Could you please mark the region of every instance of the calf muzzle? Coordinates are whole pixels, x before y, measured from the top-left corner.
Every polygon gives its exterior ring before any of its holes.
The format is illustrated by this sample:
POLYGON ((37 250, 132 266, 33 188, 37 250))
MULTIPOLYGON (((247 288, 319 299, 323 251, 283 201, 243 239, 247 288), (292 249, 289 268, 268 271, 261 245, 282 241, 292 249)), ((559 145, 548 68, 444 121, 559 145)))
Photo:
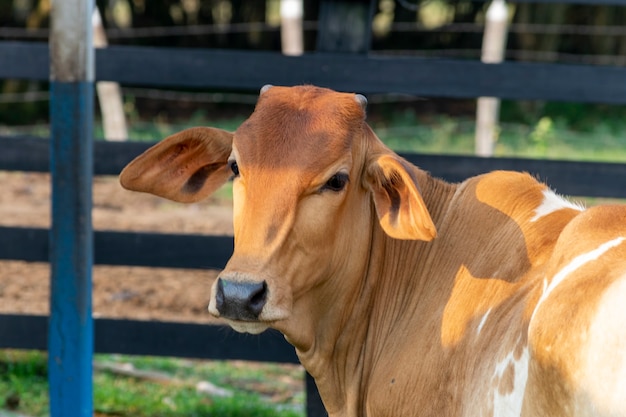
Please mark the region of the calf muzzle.
POLYGON ((217 283, 216 292, 216 307, 221 317, 234 320, 245 321, 257 321, 266 303, 267 295, 267 285, 265 281, 257 283, 247 282, 239 282, 231 281, 219 278, 217 283))

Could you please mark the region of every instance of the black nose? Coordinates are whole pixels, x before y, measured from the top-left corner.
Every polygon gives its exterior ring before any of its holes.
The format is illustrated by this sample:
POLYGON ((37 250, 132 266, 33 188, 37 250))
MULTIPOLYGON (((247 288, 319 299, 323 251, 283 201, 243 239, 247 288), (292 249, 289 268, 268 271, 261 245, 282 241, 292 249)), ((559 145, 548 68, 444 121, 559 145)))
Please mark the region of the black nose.
POLYGON ((216 300, 217 309, 221 316, 227 318, 235 320, 250 321, 257 320, 266 302, 267 294, 267 286, 265 281, 258 283, 228 281, 219 277, 217 285, 216 300))

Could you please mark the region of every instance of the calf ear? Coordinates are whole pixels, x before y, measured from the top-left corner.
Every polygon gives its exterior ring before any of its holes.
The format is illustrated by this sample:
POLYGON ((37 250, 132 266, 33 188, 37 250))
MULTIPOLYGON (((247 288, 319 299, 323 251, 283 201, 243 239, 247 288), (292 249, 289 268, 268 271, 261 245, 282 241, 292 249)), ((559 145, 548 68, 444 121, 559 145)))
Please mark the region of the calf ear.
POLYGON ((146 192, 172 200, 185 203, 189 203, 199 201, 207 197, 228 180, 232 174, 227 162, 232 150, 232 133, 215 128, 197 127, 184 130, 168 137, 150 148, 127 165, 120 175, 120 183, 124 188, 134 191, 146 192))
POLYGON ((369 165, 366 176, 367 185, 371 189, 375 206, 380 223, 385 232, 391 237, 399 239, 429 241, 436 237, 436 229, 421 195, 412 167, 405 161, 395 155, 386 154, 379 157, 369 165))

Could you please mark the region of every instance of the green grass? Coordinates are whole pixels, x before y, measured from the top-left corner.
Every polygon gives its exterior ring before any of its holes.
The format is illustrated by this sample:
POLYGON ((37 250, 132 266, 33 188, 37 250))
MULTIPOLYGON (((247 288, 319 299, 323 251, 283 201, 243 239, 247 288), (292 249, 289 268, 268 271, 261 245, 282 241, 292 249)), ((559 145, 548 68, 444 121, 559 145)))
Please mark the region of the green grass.
MULTIPOLYGON (((94 378, 94 408, 97 413, 114 416, 152 417, 187 416, 207 417, 212 416, 261 416, 295 417, 304 415, 303 372, 300 367, 288 365, 264 364, 236 361, 232 362, 187 360, 170 358, 138 357, 115 355, 96 355, 94 378), (200 381, 207 381, 232 393, 232 396, 222 397, 201 392, 195 388, 200 381), (112 370, 129 364, 137 371, 131 376, 112 370), (146 373, 157 377, 145 377, 146 373)), ((48 416, 47 356, 43 353, 34 351, 0 350, 0 408, 31 416, 48 416)))
POLYGON ((43 416, 48 414, 48 399, 47 392, 48 388, 47 375, 47 356, 40 352, 32 351, 0 350, 0 408, 7 409, 34 416, 43 416), (19 404, 14 403, 19 400, 19 404))
MULTIPOLYGON (((495 157, 511 157, 559 159, 586 161, 626 162, 626 115, 622 120, 610 119, 598 119, 598 123, 579 126, 561 117, 543 116, 531 123, 502 121, 498 129, 495 150, 495 157)), ((397 151, 439 154, 453 154, 470 155, 474 153, 474 143, 475 123, 473 118, 441 116, 424 120, 409 109, 400 114, 394 115, 389 121, 374 123, 372 127, 379 137, 389 146, 397 151)))

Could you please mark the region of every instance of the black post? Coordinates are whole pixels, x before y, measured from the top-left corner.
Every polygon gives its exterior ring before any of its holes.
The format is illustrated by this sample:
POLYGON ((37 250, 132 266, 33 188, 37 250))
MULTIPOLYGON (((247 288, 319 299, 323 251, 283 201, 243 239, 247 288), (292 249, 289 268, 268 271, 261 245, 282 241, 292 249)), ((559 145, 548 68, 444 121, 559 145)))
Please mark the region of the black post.
POLYGON ((305 378, 306 402, 307 400, 306 409, 306 417, 327 417, 328 415, 321 400, 317 387, 314 380, 312 376, 307 372, 305 378))
POLYGON ((317 51, 322 52, 341 52, 365 54, 370 50, 372 31, 372 22, 375 5, 379 2, 367 0, 326 0, 321 2, 319 15, 318 26, 317 51))

